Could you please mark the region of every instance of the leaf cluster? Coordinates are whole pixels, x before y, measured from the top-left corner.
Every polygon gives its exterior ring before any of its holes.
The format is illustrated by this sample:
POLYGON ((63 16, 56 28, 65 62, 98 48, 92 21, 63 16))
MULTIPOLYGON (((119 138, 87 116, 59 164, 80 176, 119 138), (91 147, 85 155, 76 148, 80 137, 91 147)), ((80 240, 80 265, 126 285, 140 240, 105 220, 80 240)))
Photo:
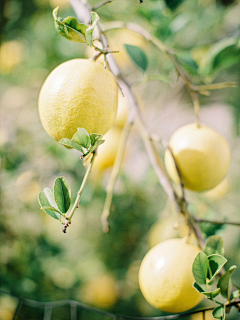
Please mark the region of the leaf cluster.
POLYGON ((232 282, 231 277, 233 272, 236 268, 235 264, 229 268, 229 270, 224 273, 222 267, 226 264, 227 260, 224 255, 223 241, 221 237, 214 235, 209 238, 207 242, 205 247, 204 252, 199 252, 195 259, 193 263, 192 270, 195 279, 194 288, 198 291, 206 296, 206 298, 211 300, 219 304, 213 311, 213 318, 218 319, 224 320, 225 318, 226 310, 225 306, 231 302, 231 301, 240 297, 240 291, 238 290, 232 292, 232 282), (225 304, 221 302, 216 301, 215 298, 219 296, 220 295, 227 300, 225 304), (216 276, 221 274, 220 278, 216 282, 216 276))
POLYGON ((96 150, 97 147, 106 141, 102 139, 103 136, 99 134, 95 133, 89 134, 86 129, 82 128, 78 128, 77 132, 73 135, 72 139, 70 139, 64 138, 59 141, 59 143, 71 148, 73 148, 81 152, 82 153, 82 157, 86 157, 87 156, 96 150))
POLYGON ((67 18, 61 19, 63 18, 57 16, 59 7, 58 7, 53 10, 53 16, 56 30, 62 35, 68 39, 69 40, 77 42, 86 43, 92 47, 93 41, 93 31, 99 19, 99 15, 95 12, 91 12, 91 17, 90 26, 87 25, 82 23, 79 23, 76 18, 69 16, 67 18))
POLYGON ((38 198, 39 203, 42 209, 48 214, 55 219, 59 220, 61 223, 61 216, 66 217, 65 213, 66 214, 71 204, 71 189, 68 182, 65 177, 58 177, 55 181, 54 187, 54 191, 52 194, 52 192, 49 188, 45 188, 39 193, 38 198))

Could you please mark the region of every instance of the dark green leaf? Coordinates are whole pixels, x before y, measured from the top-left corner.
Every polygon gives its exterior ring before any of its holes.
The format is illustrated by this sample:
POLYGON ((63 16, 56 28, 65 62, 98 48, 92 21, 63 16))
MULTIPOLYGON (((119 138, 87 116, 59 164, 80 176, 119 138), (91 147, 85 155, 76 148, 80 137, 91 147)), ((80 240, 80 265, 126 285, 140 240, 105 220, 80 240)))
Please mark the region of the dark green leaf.
POLYGON ((229 299, 231 295, 231 278, 233 271, 238 267, 234 266, 231 266, 227 272, 220 278, 217 284, 217 287, 221 289, 221 293, 224 298, 229 299))
POLYGON ((55 27, 58 32, 69 40, 79 42, 86 43, 86 38, 85 36, 88 26, 84 24, 78 22, 76 18, 72 17, 68 17, 64 19, 62 19, 59 17, 57 17, 58 9, 58 7, 53 10, 53 15, 54 19, 55 27))
POLYGON ((146 71, 148 64, 148 60, 146 54, 138 47, 131 45, 125 44, 125 47, 128 54, 135 64, 139 67, 144 71, 146 71))
POLYGON ((91 23, 90 27, 87 28, 86 33, 86 38, 87 42, 90 46, 91 48, 92 46, 92 41, 93 41, 92 37, 93 31, 96 26, 99 19, 99 17, 97 13, 95 12, 91 12, 91 23))
POLYGON ((79 145, 87 149, 90 147, 91 143, 91 142, 89 134, 86 129, 82 128, 78 128, 77 132, 73 135, 72 140, 73 141, 77 142, 79 145))
POLYGON ((81 146, 76 142, 66 138, 64 138, 60 140, 59 143, 64 145, 68 147, 74 148, 79 151, 83 153, 84 153, 84 152, 81 146))
POLYGON ((105 142, 105 140, 97 140, 99 141, 95 142, 94 146, 90 148, 88 153, 90 153, 94 151, 97 147, 105 142))
POLYGON ((196 62, 189 53, 184 52, 177 55, 178 62, 182 65, 183 68, 192 74, 196 75, 197 73, 198 75, 198 66, 196 62))
POLYGON ((103 137, 102 135, 94 133, 92 133, 91 135, 90 133, 91 146, 94 146, 95 142, 103 137))
POLYGON ((45 212, 54 218, 60 220, 60 215, 58 212, 57 205, 55 201, 54 197, 50 189, 48 188, 44 188, 44 190, 39 193, 38 198, 39 203, 41 207, 41 208, 46 207, 52 207, 56 208, 56 211, 52 211, 52 209, 48 210, 47 208, 46 210, 44 209, 45 212))
POLYGON ((225 68, 227 68, 239 62, 240 56, 240 49, 239 40, 235 38, 227 38, 222 40, 221 40, 213 45, 207 52, 204 58, 201 63, 200 68, 200 70, 201 74, 206 75, 213 75, 221 71, 225 68))
POLYGON ((237 299, 240 297, 240 290, 235 290, 237 291, 233 291, 230 297, 230 300, 237 299))
POLYGON ((174 10, 185 0, 165 0, 166 5, 172 10, 174 10))
POLYGON ((207 255, 202 252, 199 252, 195 259, 193 263, 192 269, 193 275, 195 279, 198 284, 206 284, 207 274, 209 266, 208 262, 208 258, 207 255))
POLYGON ((62 213, 66 213, 68 210, 70 206, 71 202, 71 192, 70 187, 65 177, 58 177, 55 181, 54 190, 54 194, 55 200, 59 209, 62 213))
POLYGON ((194 282, 193 286, 197 291, 201 293, 206 292, 206 285, 202 284, 201 286, 196 282, 194 282))
POLYGON ((223 256, 224 254, 223 241, 221 237, 219 236, 214 235, 210 237, 209 238, 205 246, 204 251, 207 255, 218 254, 223 256))
POLYGON ((213 311, 213 317, 216 319, 225 320, 225 309, 224 305, 219 305, 221 306, 217 306, 213 311))
POLYGON ((209 281, 212 281, 216 274, 218 274, 227 261, 228 260, 224 257, 220 255, 216 254, 213 254, 208 256, 209 266, 209 272, 210 270, 208 277, 209 277, 209 281))

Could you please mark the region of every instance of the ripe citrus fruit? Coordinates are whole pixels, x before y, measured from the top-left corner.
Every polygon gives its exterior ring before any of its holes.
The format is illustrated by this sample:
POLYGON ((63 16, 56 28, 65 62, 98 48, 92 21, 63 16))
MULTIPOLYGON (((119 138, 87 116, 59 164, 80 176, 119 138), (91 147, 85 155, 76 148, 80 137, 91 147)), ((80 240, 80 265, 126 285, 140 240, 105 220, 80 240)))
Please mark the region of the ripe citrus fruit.
POLYGON ((97 153, 97 155, 94 162, 93 169, 93 170, 97 170, 100 172, 112 166, 113 166, 116 156, 118 148, 121 135, 121 130, 115 127, 112 127, 107 133, 104 137, 105 142, 101 145, 99 147, 97 153))
MULTIPOLYGON (((229 168, 231 155, 229 146, 224 137, 209 127, 202 125, 198 126, 195 124, 189 124, 178 129, 171 137, 169 144, 182 177, 185 188, 195 191, 203 191, 213 188, 221 182, 225 176, 229 168)), ((165 154, 165 161, 166 169, 171 179, 175 182, 180 183, 179 178, 171 152, 168 149, 165 154)))
POLYGON ((202 300, 203 296, 193 288, 194 278, 192 272, 192 265, 194 260, 200 249, 196 246, 187 243, 185 238, 181 239, 170 239, 160 243, 151 249, 144 258, 140 266, 139 275, 139 284, 143 295, 148 302, 153 306, 163 311, 173 313, 184 312, 194 307, 202 300))
POLYGON ((85 302, 90 304, 96 307, 104 308, 108 308, 115 304, 117 302, 118 298, 118 293, 117 282, 115 278, 106 272, 105 274, 100 275, 95 277, 90 280, 83 286, 82 291, 83 298, 85 302))
POLYGON ((48 134, 58 141, 63 138, 71 138, 77 130, 77 128, 84 128, 90 133, 96 133, 104 135, 111 127, 114 123, 117 111, 118 99, 118 91, 116 82, 112 74, 108 69, 104 69, 103 65, 96 62, 85 59, 75 59, 66 62, 60 65, 52 71, 45 81, 41 89, 39 97, 39 110, 40 118, 44 128, 48 134))
POLYGON ((119 91, 118 100, 118 110, 116 118, 114 125, 115 126, 121 129, 123 128, 128 116, 128 106, 126 97, 123 97, 122 93, 120 92, 119 91))

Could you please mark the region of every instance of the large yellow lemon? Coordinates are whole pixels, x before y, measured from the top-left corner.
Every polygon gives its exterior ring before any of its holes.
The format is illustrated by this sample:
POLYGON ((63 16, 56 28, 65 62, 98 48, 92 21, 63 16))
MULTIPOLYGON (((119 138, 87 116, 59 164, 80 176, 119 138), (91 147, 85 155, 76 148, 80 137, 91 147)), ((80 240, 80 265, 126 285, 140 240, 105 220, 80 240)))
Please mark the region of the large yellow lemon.
MULTIPOLYGON (((178 129, 173 135, 170 140, 169 145, 172 151, 183 180, 184 186, 188 189, 195 191, 203 191, 213 188, 221 182, 227 173, 230 163, 231 154, 229 146, 224 137, 209 127, 202 125, 198 126, 195 124, 189 124, 178 129)), ((165 163, 167 172, 173 181, 179 183, 179 179, 173 158, 169 150, 167 150, 165 154, 165 163)))
POLYGON ((187 243, 185 238, 181 239, 170 239, 160 243, 151 249, 144 258, 141 264, 139 272, 139 284, 143 295, 148 302, 153 306, 163 311, 173 313, 184 312, 194 307, 202 300, 203 296, 193 288, 194 278, 192 272, 192 265, 194 260, 200 249, 196 246, 187 243))
POLYGON ((72 138, 78 127, 84 128, 90 133, 96 133, 104 135, 111 127, 114 123, 117 111, 118 99, 118 91, 116 82, 112 74, 108 69, 104 69, 103 65, 96 62, 85 59, 75 59, 66 62, 60 65, 51 72, 42 86, 39 97, 39 110, 40 118, 44 128, 51 137, 58 141, 63 138, 72 138))
POLYGON ((201 312, 194 314, 191 316, 190 320, 215 320, 215 319, 212 315, 212 310, 208 310, 210 311, 201 312))

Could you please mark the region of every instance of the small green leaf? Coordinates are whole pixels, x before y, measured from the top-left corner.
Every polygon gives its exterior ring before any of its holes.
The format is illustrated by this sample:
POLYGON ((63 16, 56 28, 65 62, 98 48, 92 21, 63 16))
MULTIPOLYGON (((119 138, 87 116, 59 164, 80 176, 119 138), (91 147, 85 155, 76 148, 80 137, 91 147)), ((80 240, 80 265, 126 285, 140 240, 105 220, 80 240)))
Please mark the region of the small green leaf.
POLYGON ((230 297, 230 300, 237 299, 240 297, 240 290, 235 290, 237 291, 233 291, 230 297))
POLYGON ((61 212, 57 209, 53 207, 49 206, 44 206, 40 208, 43 209, 46 213, 46 210, 50 210, 56 212, 57 212, 62 215, 62 212, 61 212))
POLYGON ((91 143, 90 137, 89 134, 86 129, 82 128, 78 128, 76 133, 73 135, 72 140, 73 141, 77 142, 79 145, 87 149, 90 147, 91 143))
POLYGON ((209 50, 207 51, 205 56, 202 60, 200 67, 200 71, 202 75, 213 75, 221 71, 225 68, 232 66, 239 62, 240 56, 240 49, 239 40, 236 38, 227 38, 222 40, 221 40, 211 46, 209 50))
POLYGON ((90 46, 91 48, 92 46, 92 41, 93 41, 92 39, 93 31, 96 26, 99 19, 99 17, 97 13, 95 12, 91 12, 91 23, 90 27, 87 28, 86 33, 86 38, 87 42, 90 46))
POLYGON ((218 254, 224 256, 223 239, 219 236, 214 235, 210 237, 209 238, 204 249, 204 252, 208 255, 214 254, 218 254))
POLYGON ((219 306, 218 305, 215 309, 214 307, 213 313, 213 317, 216 319, 225 320, 225 308, 223 304, 219 306))
POLYGON ((234 264, 234 266, 231 266, 227 272, 220 278, 217 284, 217 287, 221 289, 221 293, 224 298, 229 299, 231 295, 231 278, 233 271, 237 268, 234 264))
POLYGON ((54 189, 54 194, 55 200, 59 209, 62 213, 66 213, 68 210, 70 206, 71 202, 71 190, 68 182, 65 177, 59 177, 55 180, 54 189))
POLYGON ((209 275, 209 281, 212 281, 216 274, 218 274, 227 261, 228 260, 224 257, 220 255, 216 254, 213 254, 208 256, 209 266, 210 271, 208 277, 209 275))
POLYGON ((201 286, 197 283, 195 282, 193 285, 194 288, 199 292, 203 294, 209 299, 213 299, 217 296, 219 295, 221 290, 218 287, 216 290, 210 291, 206 291, 206 285, 201 285, 201 286))
POLYGON ((128 54, 135 64, 139 67, 144 71, 146 71, 148 64, 148 59, 145 53, 138 47, 131 45, 125 44, 125 47, 128 54))
POLYGON ((60 220, 60 215, 58 212, 57 205, 55 201, 54 197, 50 189, 48 188, 44 188, 43 191, 40 192, 38 196, 38 200, 41 207, 41 208, 46 207, 56 208, 56 212, 51 209, 44 209, 45 212, 54 218, 60 220))
POLYGON ((93 133, 91 135, 90 133, 91 146, 94 146, 95 142, 102 138, 103 136, 99 134, 93 133))
POLYGON ((66 138, 64 138, 60 140, 59 143, 68 147, 74 148, 82 153, 84 153, 84 152, 81 146, 76 142, 66 138))
POLYGON ((99 141, 95 142, 94 146, 91 147, 88 152, 89 153, 93 152, 97 147, 105 142, 105 140, 97 140, 99 141))
POLYGON ((56 30, 62 35, 68 39, 72 41, 80 42, 82 43, 86 43, 86 31, 88 27, 87 25, 78 22, 76 18, 72 17, 68 17, 64 19, 57 17, 58 10, 59 6, 53 10, 53 16, 56 30))
POLYGON ((207 255, 202 252, 199 252, 195 259, 193 263, 192 268, 193 275, 197 283, 202 284, 206 284, 207 274, 209 266, 208 259, 207 255))
POLYGON ((221 291, 220 288, 215 289, 214 291, 202 292, 207 298, 212 299, 213 299, 219 295, 221 291))
POLYGON ((193 286, 197 291, 201 293, 206 292, 206 285, 202 284, 201 283, 201 287, 197 282, 194 282, 193 286))

